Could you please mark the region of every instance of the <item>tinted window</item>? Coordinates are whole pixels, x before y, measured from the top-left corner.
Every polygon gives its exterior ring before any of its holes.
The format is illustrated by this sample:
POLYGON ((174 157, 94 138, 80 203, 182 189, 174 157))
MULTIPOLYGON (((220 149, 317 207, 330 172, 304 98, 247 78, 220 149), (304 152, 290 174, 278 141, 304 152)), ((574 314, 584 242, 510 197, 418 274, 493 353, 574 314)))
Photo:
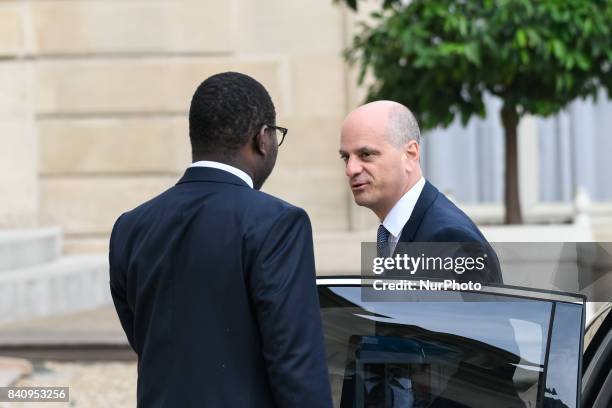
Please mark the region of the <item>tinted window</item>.
POLYGON ((320 287, 320 296, 331 380, 335 407, 536 407, 541 382, 552 304, 546 301, 528 300, 473 293, 469 302, 424 302, 420 301, 392 302, 362 302, 360 287, 320 287))
POLYGON ((581 344, 582 306, 564 303, 557 303, 554 312, 555 316, 551 336, 550 351, 546 377, 545 402, 544 407, 574 408, 578 406, 578 390, 579 372, 578 365, 580 360, 581 344))

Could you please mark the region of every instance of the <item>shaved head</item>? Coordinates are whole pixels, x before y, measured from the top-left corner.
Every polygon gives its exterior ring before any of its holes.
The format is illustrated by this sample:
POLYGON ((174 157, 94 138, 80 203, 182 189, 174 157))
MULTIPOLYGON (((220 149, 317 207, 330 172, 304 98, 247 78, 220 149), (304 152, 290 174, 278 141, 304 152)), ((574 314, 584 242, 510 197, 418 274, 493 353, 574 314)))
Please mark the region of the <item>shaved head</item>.
POLYGON ((382 220, 399 199, 421 178, 420 159, 420 131, 414 116, 407 107, 392 101, 376 101, 361 106, 349 113, 342 125, 339 155, 345 163, 345 173, 357 204, 371 209, 382 220))
POLYGON ((372 102, 361 106, 352 111, 346 118, 343 126, 369 128, 374 131, 383 133, 392 144, 399 147, 413 140, 420 144, 420 130, 417 122, 413 114, 408 108, 401 104, 393 101, 382 100, 372 102))

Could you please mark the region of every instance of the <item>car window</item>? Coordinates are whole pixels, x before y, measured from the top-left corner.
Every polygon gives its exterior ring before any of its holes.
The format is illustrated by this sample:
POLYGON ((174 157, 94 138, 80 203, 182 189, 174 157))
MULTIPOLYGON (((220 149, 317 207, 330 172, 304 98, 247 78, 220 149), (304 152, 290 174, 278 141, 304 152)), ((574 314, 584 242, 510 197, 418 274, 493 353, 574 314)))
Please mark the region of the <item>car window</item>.
POLYGON ((360 288, 348 286, 320 286, 319 291, 329 367, 335 407, 535 407, 544 389, 542 384, 553 302, 478 293, 464 294, 464 301, 424 301, 413 295, 413 301, 391 302, 362 302, 360 288))
POLYGON ((572 362, 579 362, 581 353, 581 331, 575 329, 582 326, 583 309, 578 305, 558 302, 555 306, 553 325, 551 335, 549 360, 546 371, 545 402, 544 406, 557 407, 578 407, 578 390, 580 371, 577 367, 573 367, 572 362))

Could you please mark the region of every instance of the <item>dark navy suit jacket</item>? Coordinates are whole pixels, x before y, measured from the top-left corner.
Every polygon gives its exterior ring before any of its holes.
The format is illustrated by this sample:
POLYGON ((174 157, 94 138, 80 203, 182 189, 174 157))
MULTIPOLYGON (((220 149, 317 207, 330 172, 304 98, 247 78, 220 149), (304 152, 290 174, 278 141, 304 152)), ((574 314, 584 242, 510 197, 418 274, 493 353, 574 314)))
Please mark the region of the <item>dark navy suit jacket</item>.
POLYGON ((116 309, 130 344, 138 355, 138 407, 331 407, 331 401, 315 276, 311 226, 308 217, 304 211, 270 195, 254 190, 233 174, 218 169, 196 167, 188 169, 176 186, 123 215, 115 222, 110 243, 110 287, 116 309))
MULTIPOLYGON (((479 245, 462 245, 454 256, 486 253, 488 257, 486 270, 478 274, 467 274, 460 276, 444 276, 444 278, 460 278, 469 279, 483 283, 494 283, 499 284, 503 283, 498 259, 494 251, 474 222, 460 209, 427 180, 409 219, 402 230, 399 242, 437 242, 460 243, 475 243, 479 245)), ((402 250, 398 246, 397 253, 402 250)))
MULTIPOLYGON (((418 199, 412 214, 402 230, 399 242, 436 242, 461 243, 460 248, 453 256, 478 256, 485 252, 488 256, 487 267, 484 271, 475 275, 466 273, 452 278, 461 281, 470 280, 482 283, 503 284, 502 276, 499 261, 495 252, 486 239, 470 218, 443 194, 427 181, 418 199)), ((443 394, 433 401, 432 407, 439 408, 472 406, 457 402, 454 396, 447 396, 446 393, 453 389, 460 389, 465 388, 465 384, 470 383, 475 386, 480 386, 478 378, 475 379, 470 370, 465 370, 462 363, 459 369, 450 379, 443 394)), ((512 380, 514 373, 514 368, 510 368, 499 375, 499 386, 508 385, 508 401, 514 406, 518 406, 521 402, 512 385, 512 380)), ((514 330, 509 322, 498 325, 497 329, 499 338, 514 339, 514 330)), ((519 349, 514 340, 509 345, 507 350, 515 354, 515 363, 519 362, 519 349)), ((467 395, 477 400, 478 395, 467 395)), ((482 385, 484 390, 488 385, 482 385)), ((442 278, 451 278, 450 275, 442 278)))

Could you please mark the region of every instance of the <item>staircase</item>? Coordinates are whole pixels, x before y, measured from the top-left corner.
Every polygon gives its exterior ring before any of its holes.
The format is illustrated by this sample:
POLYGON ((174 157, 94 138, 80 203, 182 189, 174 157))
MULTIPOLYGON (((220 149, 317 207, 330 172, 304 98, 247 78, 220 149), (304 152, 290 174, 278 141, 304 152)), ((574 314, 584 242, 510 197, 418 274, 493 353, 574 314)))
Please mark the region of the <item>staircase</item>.
POLYGON ((58 227, 32 230, 0 230, 0 322, 22 320, 44 316, 71 313, 94 308, 112 303, 108 287, 108 265, 107 254, 61 256, 62 236, 61 231, 58 227))

